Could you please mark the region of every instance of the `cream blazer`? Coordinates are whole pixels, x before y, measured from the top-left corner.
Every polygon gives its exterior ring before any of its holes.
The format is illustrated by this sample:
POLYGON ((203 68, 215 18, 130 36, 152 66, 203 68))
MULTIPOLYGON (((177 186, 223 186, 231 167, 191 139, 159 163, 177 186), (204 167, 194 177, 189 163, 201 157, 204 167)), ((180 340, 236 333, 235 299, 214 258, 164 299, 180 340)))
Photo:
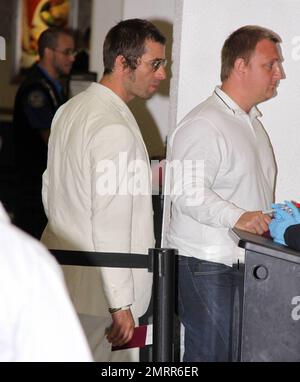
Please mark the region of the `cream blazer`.
MULTIPOLYGON (((138 126, 129 108, 114 92, 98 83, 93 83, 88 89, 71 99, 58 110, 52 122, 48 153, 48 166, 43 176, 43 203, 49 221, 42 236, 42 242, 50 249, 69 249, 87 251, 137 253, 148 255, 148 248, 154 247, 153 214, 151 188, 151 171, 147 151, 138 126)), ((149 304, 152 284, 152 274, 142 269, 107 268, 71 266, 63 266, 64 272, 71 298, 78 313, 100 316, 109 316, 108 307, 119 307, 132 303, 133 314, 138 317, 144 314, 149 304)))

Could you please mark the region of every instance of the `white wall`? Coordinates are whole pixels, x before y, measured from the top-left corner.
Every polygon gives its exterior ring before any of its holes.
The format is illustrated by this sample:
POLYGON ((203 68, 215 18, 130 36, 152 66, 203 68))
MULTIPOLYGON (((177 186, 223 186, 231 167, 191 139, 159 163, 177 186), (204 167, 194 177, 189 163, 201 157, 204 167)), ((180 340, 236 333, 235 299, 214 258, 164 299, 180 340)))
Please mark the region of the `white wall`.
MULTIPOLYGON (((280 201, 286 199, 300 200, 300 152, 299 148, 300 138, 300 26, 300 1, 294 0, 208 0, 177 0, 182 8, 175 21, 181 23, 181 34, 178 32, 179 43, 175 41, 175 57, 180 56, 179 76, 172 81, 171 91, 178 92, 177 122, 198 103, 205 99, 220 82, 219 78, 220 68, 220 52, 224 41, 229 34, 240 26, 248 24, 256 24, 272 29, 282 37, 282 50, 285 60, 283 64, 287 78, 281 82, 277 97, 258 106, 263 114, 262 121, 271 139, 273 145, 278 167, 278 175, 276 193, 276 199, 280 201)), ((171 131, 175 126, 174 122, 171 131)))
POLYGON ((90 50, 90 70, 98 73, 98 78, 100 79, 103 73, 103 62, 102 51, 104 39, 109 29, 113 26, 118 22, 122 20, 123 12, 123 0, 93 0, 92 5, 91 35, 90 50))

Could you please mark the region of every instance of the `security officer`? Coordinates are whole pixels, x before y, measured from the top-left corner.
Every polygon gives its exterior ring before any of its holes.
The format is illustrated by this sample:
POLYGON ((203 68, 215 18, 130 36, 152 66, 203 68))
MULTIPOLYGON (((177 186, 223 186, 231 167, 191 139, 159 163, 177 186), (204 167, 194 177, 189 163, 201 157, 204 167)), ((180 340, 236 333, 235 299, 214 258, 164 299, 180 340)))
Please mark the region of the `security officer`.
POLYGON ((42 176, 47 164, 47 147, 52 119, 56 110, 67 100, 59 77, 69 75, 75 58, 74 49, 74 39, 70 30, 56 28, 49 28, 41 34, 38 43, 40 61, 33 65, 29 71, 27 77, 21 85, 17 93, 15 101, 13 122, 14 128, 16 180, 15 224, 36 238, 40 238, 47 221, 42 202, 41 193, 42 176))

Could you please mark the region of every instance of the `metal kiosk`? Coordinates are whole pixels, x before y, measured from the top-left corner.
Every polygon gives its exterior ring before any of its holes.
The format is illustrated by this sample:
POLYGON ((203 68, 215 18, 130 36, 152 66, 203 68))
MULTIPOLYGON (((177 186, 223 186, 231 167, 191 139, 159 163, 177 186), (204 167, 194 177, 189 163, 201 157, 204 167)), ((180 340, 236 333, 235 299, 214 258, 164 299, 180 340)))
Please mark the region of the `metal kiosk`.
POLYGON ((245 249, 245 263, 242 299, 242 307, 239 311, 237 330, 233 334, 233 342, 238 353, 238 360, 245 362, 278 362, 283 361, 300 362, 300 252, 292 250, 285 246, 277 244, 267 238, 234 229, 229 233, 238 246, 245 249))

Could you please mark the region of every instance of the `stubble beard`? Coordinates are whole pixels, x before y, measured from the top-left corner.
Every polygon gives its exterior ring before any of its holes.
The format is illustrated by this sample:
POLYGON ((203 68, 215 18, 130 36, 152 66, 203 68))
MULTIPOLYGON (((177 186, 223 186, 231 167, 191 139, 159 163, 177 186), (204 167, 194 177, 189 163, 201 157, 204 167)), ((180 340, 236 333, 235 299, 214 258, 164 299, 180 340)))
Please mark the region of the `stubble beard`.
MULTIPOLYGON (((134 96, 134 97, 138 97, 144 100, 147 100, 151 98, 155 92, 151 93, 145 89, 141 89, 137 88, 136 90, 132 92, 134 96)), ((136 82, 136 76, 134 71, 133 71, 129 73, 129 80, 132 86, 132 88, 133 90, 136 82)))

